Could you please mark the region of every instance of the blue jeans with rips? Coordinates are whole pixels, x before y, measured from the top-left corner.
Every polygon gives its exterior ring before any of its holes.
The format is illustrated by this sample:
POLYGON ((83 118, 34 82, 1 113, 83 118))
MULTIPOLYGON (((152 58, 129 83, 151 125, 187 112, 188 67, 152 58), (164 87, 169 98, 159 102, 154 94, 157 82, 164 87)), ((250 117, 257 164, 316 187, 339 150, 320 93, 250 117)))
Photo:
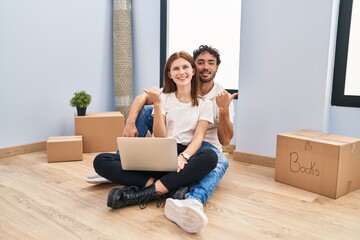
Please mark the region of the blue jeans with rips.
MULTIPOLYGON (((189 192, 185 196, 186 199, 190 198, 195 199, 199 201, 204 205, 213 192, 228 168, 229 163, 225 155, 218 149, 211 144, 204 141, 200 149, 210 148, 215 151, 218 157, 218 162, 216 167, 207 175, 201 180, 191 186, 189 192)), ((153 106, 151 105, 145 105, 138 117, 136 121, 136 125, 138 132, 138 136, 142 137, 146 136, 147 131, 150 131, 152 134, 153 120, 152 114, 153 106)))

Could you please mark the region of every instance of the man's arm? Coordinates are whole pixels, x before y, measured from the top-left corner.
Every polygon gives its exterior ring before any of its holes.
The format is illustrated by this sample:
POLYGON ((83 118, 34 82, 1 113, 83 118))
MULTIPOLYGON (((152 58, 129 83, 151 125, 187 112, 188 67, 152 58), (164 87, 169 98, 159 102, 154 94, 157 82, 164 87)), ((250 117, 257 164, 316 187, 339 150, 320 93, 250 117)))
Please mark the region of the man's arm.
POLYGON ((221 144, 221 145, 225 146, 229 144, 233 136, 233 126, 229 118, 229 111, 228 109, 224 111, 219 110, 219 119, 217 131, 219 141, 221 144))
POLYGON ((146 93, 143 93, 143 94, 136 96, 129 110, 128 116, 126 122, 126 124, 124 128, 123 135, 125 137, 136 137, 138 136, 138 132, 136 126, 136 120, 141 110, 144 106, 146 104, 151 104, 151 100, 146 93))
POLYGON ((231 101, 239 94, 235 93, 231 95, 225 91, 221 93, 216 97, 216 102, 219 109, 219 119, 217 131, 219 142, 224 146, 228 145, 233 137, 234 132, 233 129, 233 125, 230 120, 229 112, 229 108, 231 101))

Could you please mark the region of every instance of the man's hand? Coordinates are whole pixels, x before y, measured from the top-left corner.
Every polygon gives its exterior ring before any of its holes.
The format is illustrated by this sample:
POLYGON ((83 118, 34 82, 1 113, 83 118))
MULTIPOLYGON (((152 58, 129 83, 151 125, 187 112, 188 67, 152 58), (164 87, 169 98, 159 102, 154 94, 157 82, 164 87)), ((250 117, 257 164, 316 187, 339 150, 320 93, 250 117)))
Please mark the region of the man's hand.
POLYGON ((123 135, 125 137, 138 137, 138 133, 135 123, 127 123, 125 127, 124 126, 123 135))
POLYGON ((220 111, 228 111, 229 106, 232 100, 237 96, 238 96, 238 93, 234 93, 230 95, 225 89, 223 92, 219 93, 216 97, 216 103, 220 111))

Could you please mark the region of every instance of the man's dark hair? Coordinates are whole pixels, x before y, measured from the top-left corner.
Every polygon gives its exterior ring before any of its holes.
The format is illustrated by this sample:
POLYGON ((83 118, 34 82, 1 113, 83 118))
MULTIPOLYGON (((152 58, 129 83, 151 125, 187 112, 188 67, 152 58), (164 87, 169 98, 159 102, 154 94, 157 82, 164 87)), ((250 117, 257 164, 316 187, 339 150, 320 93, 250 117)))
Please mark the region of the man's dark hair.
POLYGON ((220 65, 221 61, 220 58, 220 54, 218 50, 217 49, 207 45, 200 45, 199 48, 193 51, 193 57, 196 62, 197 57, 201 54, 205 52, 207 52, 214 56, 215 57, 217 61, 217 65, 220 65))

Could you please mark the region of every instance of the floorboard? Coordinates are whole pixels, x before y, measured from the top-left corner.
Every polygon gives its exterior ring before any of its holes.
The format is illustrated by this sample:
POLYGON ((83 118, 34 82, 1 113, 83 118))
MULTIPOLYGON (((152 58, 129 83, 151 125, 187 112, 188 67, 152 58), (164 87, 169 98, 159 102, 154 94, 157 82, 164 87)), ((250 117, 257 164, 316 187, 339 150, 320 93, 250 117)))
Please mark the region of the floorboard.
POLYGON ((93 173, 92 162, 96 154, 84 154, 83 161, 47 163, 46 152, 40 151, 0 159, 0 239, 193 239, 308 239, 360 239, 360 193, 359 189, 335 200, 283 184, 274 181, 274 168, 232 161, 232 156, 228 155, 230 164, 228 170, 204 208, 210 223, 204 230, 196 234, 189 234, 183 231, 175 224, 167 220, 163 213, 164 208, 157 208, 155 203, 150 203, 143 211, 136 206, 115 210, 106 207, 107 192, 117 184, 91 185, 85 181, 85 176, 93 173))

